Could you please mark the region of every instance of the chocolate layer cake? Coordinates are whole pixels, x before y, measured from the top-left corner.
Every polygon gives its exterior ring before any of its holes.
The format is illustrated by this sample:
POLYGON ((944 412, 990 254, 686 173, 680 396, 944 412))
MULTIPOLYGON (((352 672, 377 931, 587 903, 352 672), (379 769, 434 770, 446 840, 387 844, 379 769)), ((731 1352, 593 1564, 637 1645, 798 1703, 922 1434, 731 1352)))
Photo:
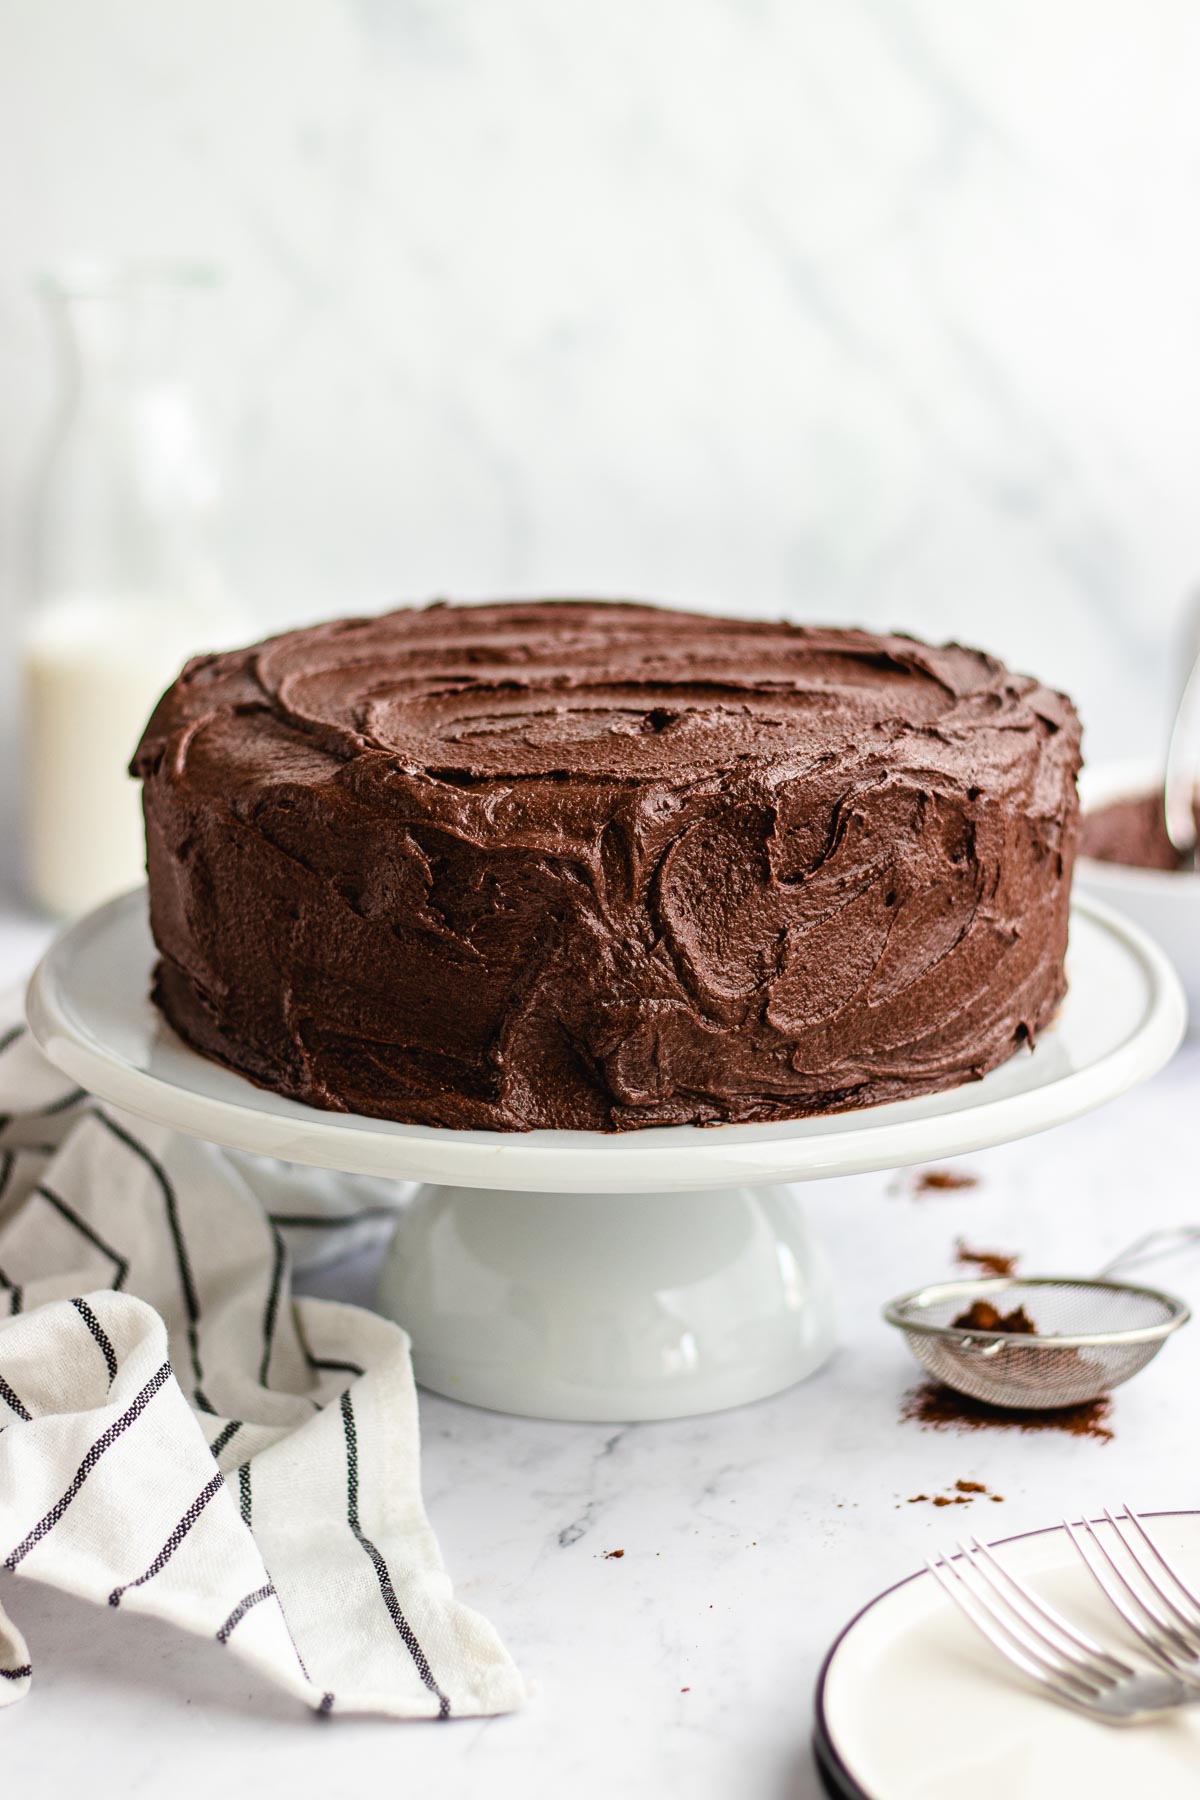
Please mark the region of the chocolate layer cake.
POLYGON ((134 760, 144 788, 157 1004, 186 1041, 266 1087, 320 1107, 450 1127, 628 1129, 659 1124, 783 1119, 859 1107, 953 1087, 998 1065, 1051 1021, 1060 1003, 1077 814, 1078 721, 1069 700, 971 650, 856 632, 730 621, 626 604, 554 602, 413 610, 319 626, 190 664, 158 705, 134 760))

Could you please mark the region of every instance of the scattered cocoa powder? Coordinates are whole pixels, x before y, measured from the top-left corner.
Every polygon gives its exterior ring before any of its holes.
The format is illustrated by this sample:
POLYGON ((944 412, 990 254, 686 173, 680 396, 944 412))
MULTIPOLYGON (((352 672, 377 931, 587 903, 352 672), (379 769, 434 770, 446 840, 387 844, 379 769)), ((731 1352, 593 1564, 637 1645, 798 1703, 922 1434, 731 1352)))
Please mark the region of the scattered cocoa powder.
POLYGON ((1020 1257, 1015 1254, 1007 1254, 994 1251, 971 1250, 960 1236, 955 1243, 956 1260, 963 1265, 973 1265, 986 1274, 997 1276, 1012 1276, 1020 1257))
POLYGON ((622 1558, 625 1553, 624 1549, 614 1549, 603 1553, 604 1559, 609 1560, 622 1558))
POLYGON ((1078 1405, 1055 1409, 999 1408, 974 1399, 935 1382, 927 1381, 910 1390, 902 1399, 900 1421, 917 1424, 926 1429, 965 1431, 988 1429, 1033 1432, 1057 1432, 1107 1443, 1115 1435, 1108 1422, 1112 1409, 1111 1397, 1105 1396, 1078 1405))
POLYGON ((985 1483, 960 1479, 953 1484, 953 1489, 935 1496, 922 1493, 909 1497, 908 1504, 927 1502, 941 1509, 950 1505, 968 1505, 973 1503, 975 1496, 985 1496, 996 1501, 1003 1501, 1003 1496, 988 1493, 985 1483))
POLYGON ((1037 1335, 1036 1327, 1021 1305, 1003 1314, 987 1300, 978 1299, 965 1311, 952 1321, 953 1327, 974 1331, 988 1332, 992 1331, 1014 1334, 1037 1335))
POLYGON ((946 1169, 932 1169, 921 1172, 916 1178, 915 1191, 919 1193, 960 1191, 973 1188, 978 1185, 978 1178, 968 1174, 946 1169))

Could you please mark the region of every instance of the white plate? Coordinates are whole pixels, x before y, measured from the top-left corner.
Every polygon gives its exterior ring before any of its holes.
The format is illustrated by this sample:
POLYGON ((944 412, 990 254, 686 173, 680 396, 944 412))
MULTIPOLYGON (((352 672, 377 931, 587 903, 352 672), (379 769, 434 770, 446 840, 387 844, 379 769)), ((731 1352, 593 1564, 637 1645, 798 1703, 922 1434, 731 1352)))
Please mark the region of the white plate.
MULTIPOLYGON (((850 1623, 833 1646, 818 1682, 814 1739, 819 1767, 828 1791, 842 1800, 1072 1800, 1195 1799, 1200 1792, 1200 1708, 1186 1709, 1161 1722, 1122 1729, 1097 1723, 1041 1698, 979 1635, 926 1572, 879 1596, 850 1623)), ((1000 1554, 1005 1566, 1101 1638, 1121 1642, 1112 1624, 1117 1615, 1096 1589, 1061 1527, 1008 1540, 1000 1554)), ((1200 1586, 1200 1513, 1149 1514, 1151 1532, 1184 1575, 1200 1586)))
POLYGON ((1175 1051, 1183 1033, 1186 1009, 1177 979, 1164 956, 1144 934, 1092 900, 1074 903, 1068 971, 1071 987, 1059 1020, 1032 1053, 1019 1053, 983 1080, 940 1094, 829 1117, 760 1125, 656 1128, 615 1135, 562 1131, 505 1133, 410 1126, 321 1111, 269 1093, 185 1047, 147 1000, 154 957, 143 888, 104 905, 66 930, 48 951, 29 984, 28 1017, 34 1036, 51 1060, 88 1090, 139 1115, 227 1146, 349 1172, 498 1189, 603 1193, 706 1190, 726 1185, 792 1182, 888 1168, 971 1151, 1046 1129, 1106 1102, 1157 1071, 1175 1051))

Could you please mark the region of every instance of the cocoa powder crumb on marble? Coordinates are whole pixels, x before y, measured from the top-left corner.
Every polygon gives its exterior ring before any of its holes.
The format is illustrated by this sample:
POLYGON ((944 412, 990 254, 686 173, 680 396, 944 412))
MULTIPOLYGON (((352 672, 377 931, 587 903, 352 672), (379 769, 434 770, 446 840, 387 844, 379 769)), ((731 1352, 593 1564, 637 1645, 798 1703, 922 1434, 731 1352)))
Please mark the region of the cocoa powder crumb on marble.
POLYGON ((960 1265, 969 1265, 978 1268, 983 1274, 1005 1277, 1013 1274, 1019 1260, 1019 1255, 987 1250, 973 1250, 960 1236, 955 1243, 955 1258, 960 1265))
POLYGON ((917 1424, 924 1429, 963 1432, 981 1430, 1056 1433, 1088 1438, 1105 1444, 1115 1436, 1110 1422, 1113 1401, 1107 1395, 1079 1405, 1056 1409, 1002 1408, 988 1405, 933 1381, 927 1381, 908 1391, 901 1400, 900 1422, 917 1424))
POLYGON ((950 1192, 969 1190, 979 1185, 978 1177, 962 1172, 946 1169, 932 1169, 921 1172, 916 1178, 915 1187, 917 1193, 950 1192))
POLYGON ((1002 1496, 989 1493, 985 1483, 966 1479, 959 1479, 941 1494, 934 1496, 922 1493, 909 1497, 908 1505, 925 1502, 941 1508, 951 1505, 971 1505, 977 1497, 985 1497, 995 1500, 1002 1500, 1002 1496))

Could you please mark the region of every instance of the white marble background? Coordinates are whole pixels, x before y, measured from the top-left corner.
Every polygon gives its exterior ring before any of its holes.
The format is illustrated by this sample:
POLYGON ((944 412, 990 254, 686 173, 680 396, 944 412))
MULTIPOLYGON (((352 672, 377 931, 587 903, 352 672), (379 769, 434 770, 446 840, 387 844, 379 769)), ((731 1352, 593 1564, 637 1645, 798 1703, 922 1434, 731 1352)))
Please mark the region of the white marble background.
POLYGON ((1095 754, 1147 745, 1161 727, 1163 663, 1181 591, 1200 570, 1200 106, 1200 9, 1178 0, 404 0, 0 0, 0 514, 9 600, 19 598, 17 536, 23 487, 51 398, 49 351, 29 286, 31 270, 69 251, 203 251, 229 271, 207 333, 225 425, 232 577, 264 623, 427 595, 589 590, 973 637, 1073 690, 1086 710, 1095 754))

